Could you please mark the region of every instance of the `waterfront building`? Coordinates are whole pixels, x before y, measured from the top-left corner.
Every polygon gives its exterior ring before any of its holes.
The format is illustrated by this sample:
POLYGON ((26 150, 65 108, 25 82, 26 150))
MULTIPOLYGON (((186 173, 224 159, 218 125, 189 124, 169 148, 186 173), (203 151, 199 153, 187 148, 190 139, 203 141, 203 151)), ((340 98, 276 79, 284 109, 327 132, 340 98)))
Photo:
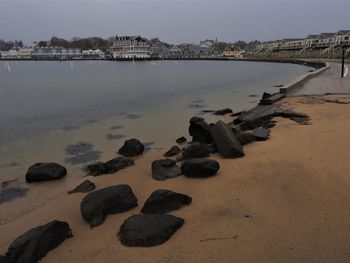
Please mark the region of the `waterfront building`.
POLYGON ((35 59, 78 59, 82 57, 82 54, 80 49, 76 48, 71 48, 67 49, 60 47, 38 47, 33 50, 32 57, 35 59))
POLYGON ((104 52, 99 49, 94 49, 96 50, 89 49, 91 50, 83 50, 82 52, 82 56, 83 58, 100 59, 104 59, 105 57, 105 52, 104 52))
POLYGON ((242 57, 242 50, 238 47, 233 45, 229 45, 231 46, 226 47, 223 52, 223 56, 226 57, 231 57, 238 58, 242 57))
POLYGON ((13 49, 6 51, 0 51, 0 58, 5 58, 12 59, 17 58, 17 54, 18 54, 17 50, 13 49))
POLYGON ((23 47, 25 48, 20 48, 17 53, 17 57, 23 59, 28 59, 32 58, 32 54, 33 50, 32 48, 23 47))
POLYGON ((146 59, 151 57, 151 53, 150 46, 147 39, 143 38, 139 36, 116 36, 112 48, 111 46, 112 51, 112 55, 114 59, 146 59))
POLYGON ((199 46, 205 48, 209 48, 214 46, 215 42, 216 41, 212 40, 206 39, 208 40, 200 41, 199 46))

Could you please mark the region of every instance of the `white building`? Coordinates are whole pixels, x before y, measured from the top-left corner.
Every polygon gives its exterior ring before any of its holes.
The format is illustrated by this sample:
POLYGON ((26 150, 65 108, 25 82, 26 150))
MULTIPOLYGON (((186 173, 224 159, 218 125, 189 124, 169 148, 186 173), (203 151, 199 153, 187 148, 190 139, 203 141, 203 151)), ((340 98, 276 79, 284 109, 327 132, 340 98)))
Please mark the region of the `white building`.
POLYGON ((105 58, 105 53, 99 49, 94 49, 96 50, 89 49, 91 50, 83 50, 82 53, 83 58, 92 58, 101 59, 105 58))
POLYGON ((145 59, 150 58, 150 53, 151 51, 147 39, 143 38, 139 36, 122 36, 120 37, 116 36, 113 46, 111 47, 112 51, 112 55, 114 59, 145 59))
POLYGON ((10 59, 17 58, 17 52, 18 54, 17 50, 13 49, 12 49, 8 51, 0 51, 0 58, 8 58, 10 59))
POLYGON ((33 49, 32 48, 28 48, 24 47, 26 48, 20 48, 17 53, 17 57, 23 59, 30 59, 32 56, 33 49))

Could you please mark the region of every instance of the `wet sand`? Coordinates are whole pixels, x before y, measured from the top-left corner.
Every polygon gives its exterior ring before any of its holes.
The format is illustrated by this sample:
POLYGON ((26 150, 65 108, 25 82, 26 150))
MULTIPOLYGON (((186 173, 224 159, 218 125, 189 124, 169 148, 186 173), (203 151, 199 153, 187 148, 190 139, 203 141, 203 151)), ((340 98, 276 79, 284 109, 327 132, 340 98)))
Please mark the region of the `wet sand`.
MULTIPOLYGON (((74 237, 68 240, 47 255, 41 262, 227 262, 350 262, 350 199, 349 186, 350 157, 348 132, 350 125, 350 95, 339 95, 325 98, 329 100, 340 99, 343 104, 301 97, 291 97, 280 102, 299 112, 310 114, 312 125, 301 125, 289 120, 277 118, 278 124, 272 129, 270 141, 256 142, 245 147, 246 157, 239 159, 223 159, 216 155, 212 158, 219 160, 221 167, 218 176, 206 179, 191 179, 181 176, 171 180, 161 182, 151 179, 150 165, 153 160, 161 157, 166 149, 154 149, 136 160, 136 165, 114 174, 89 179, 93 181, 99 189, 105 186, 126 183, 130 185, 138 199, 139 206, 125 213, 108 216, 103 225, 92 229, 82 219, 79 206, 84 194, 67 195, 66 192, 85 179, 82 172, 74 174, 75 180, 65 180, 35 185, 31 188, 32 192, 48 191, 58 184, 65 185, 65 191, 58 193, 44 206, 37 208, 21 217, 0 225, 0 253, 4 253, 11 241, 26 230, 54 219, 64 220, 68 222, 73 230, 74 237), (184 225, 168 242, 160 246, 149 248, 130 248, 122 246, 116 236, 123 221, 131 215, 139 213, 144 202, 151 192, 159 188, 169 189, 190 195, 194 203, 170 214, 183 217, 186 221, 184 225)), ((6 215, 15 207, 20 210, 34 202, 34 199, 21 198, 1 205, 1 215, 6 215)))

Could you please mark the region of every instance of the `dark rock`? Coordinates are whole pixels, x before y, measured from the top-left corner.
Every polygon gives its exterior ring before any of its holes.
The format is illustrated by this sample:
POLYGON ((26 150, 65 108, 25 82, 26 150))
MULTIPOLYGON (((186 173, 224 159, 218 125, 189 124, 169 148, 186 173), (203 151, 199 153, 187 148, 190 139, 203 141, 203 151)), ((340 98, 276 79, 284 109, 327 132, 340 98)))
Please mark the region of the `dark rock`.
POLYGON ((16 187, 1 187, 0 190, 0 204, 6 202, 12 201, 13 199, 23 197, 27 194, 28 190, 28 188, 16 187))
POLYGON ((231 128, 223 122, 222 121, 218 121, 211 129, 211 133, 215 143, 221 156, 227 158, 232 158, 243 157, 244 155, 243 149, 241 144, 234 133, 233 132, 231 128))
POLYGON ((272 94, 265 92, 264 92, 262 96, 262 100, 265 100, 271 97, 272 95, 272 94))
POLYGON ((272 87, 283 87, 285 85, 281 84, 277 84, 279 85, 275 85, 272 87))
POLYGON ((293 116, 295 117, 291 117, 290 119, 300 124, 302 124, 306 125, 310 124, 309 119, 308 117, 301 117, 293 116))
POLYGON ((176 139, 176 143, 180 144, 183 143, 184 143, 188 140, 183 136, 181 137, 180 137, 176 139))
POLYGON ((108 214, 114 214, 124 212, 129 210, 137 206, 137 200, 131 189, 128 185, 116 185, 97 190, 86 195, 82 201, 80 207, 82 216, 90 225, 92 227, 98 226, 104 222, 105 218, 108 214))
POLYGON ((16 263, 14 261, 6 257, 7 256, 0 255, 0 263, 16 263))
POLYGON ((217 153, 218 151, 218 150, 215 144, 213 143, 211 144, 209 144, 205 145, 205 147, 209 152, 209 153, 213 154, 211 153, 217 153))
POLYGON ((244 145, 248 144, 255 141, 256 140, 254 135, 250 132, 243 132, 239 134, 238 133, 237 137, 241 144, 244 145))
POLYGON ((54 163, 37 163, 29 167, 29 168, 26 174, 26 180, 28 183, 35 182, 43 181, 56 180, 60 179, 66 176, 67 172, 66 168, 58 164, 54 163))
POLYGON ((223 115, 231 113, 233 113, 233 110, 229 108, 223 108, 225 109, 221 109, 214 112, 215 115, 223 115))
POLYGON ((66 239, 72 237, 72 232, 68 224, 68 223, 60 221, 55 220, 49 223, 34 228, 28 231, 20 236, 10 244, 9 248, 6 254, 6 258, 10 260, 7 262, 26 263, 36 263, 42 258, 50 251, 57 247, 66 239))
POLYGON ((177 166, 175 161, 170 159, 165 159, 161 160, 156 160, 152 162, 152 177, 156 180, 164 180, 174 178, 180 175, 181 175, 181 171, 180 167, 177 166))
POLYGON ((210 132, 210 128, 208 124, 203 118, 195 116, 196 117, 192 117, 190 121, 189 132, 190 136, 192 136, 192 141, 195 142, 200 142, 205 144, 210 143, 212 143, 212 138, 210 132))
POLYGON ((91 151, 93 147, 94 146, 90 143, 82 142, 78 142, 78 143, 71 145, 67 146, 65 150, 68 154, 73 155, 75 155, 91 151))
POLYGON ((105 163, 100 162, 88 165, 87 168, 88 174, 93 176, 97 176, 105 174, 110 174, 118 172, 118 171, 126 168, 127 167, 134 165, 134 160, 119 156, 105 163))
POLYGON ((205 146, 204 144, 198 142, 194 142, 189 146, 184 149, 182 155, 182 159, 186 159, 197 158, 202 158, 209 157, 209 151, 205 146))
POLYGON ((263 128, 268 129, 273 128, 276 124, 276 122, 275 121, 271 121, 269 122, 264 125, 263 124, 263 128))
POLYGON ((99 159, 101 155, 99 151, 87 151, 89 152, 79 153, 81 154, 76 154, 70 157, 67 157, 65 160, 66 163, 76 164, 85 163, 92 161, 98 160, 99 159))
POLYGON ((173 146, 163 155, 166 157, 171 157, 177 155, 183 151, 177 146, 173 146))
POLYGON ((255 129, 255 128, 268 125, 273 117, 280 117, 287 118, 291 119, 295 117, 300 117, 305 118, 309 121, 309 117, 307 115, 295 112, 276 104, 271 105, 259 105, 248 111, 241 114, 238 118, 234 120, 234 124, 239 124, 239 127, 242 131, 255 129))
POLYGON ((259 127, 261 128, 257 128, 253 130, 253 134, 256 140, 259 141, 263 141, 268 139, 269 138, 270 130, 268 129, 263 128, 259 127))
POLYGON ((121 243, 126 246, 133 247, 150 247, 160 245, 167 241, 184 223, 184 219, 170 215, 164 214, 140 214, 138 215, 134 215, 125 220, 119 231, 118 236, 121 243))
POLYGON ((132 157, 140 155, 143 153, 145 148, 143 144, 138 140, 134 138, 132 139, 126 140, 123 146, 119 149, 118 153, 127 157, 132 157))
POLYGON ((80 184, 72 190, 67 193, 70 194, 79 192, 86 193, 91 191, 95 189, 95 184, 89 180, 86 180, 80 184))
POLYGON ((191 203, 192 199, 192 198, 184 194, 178 193, 168 190, 159 189, 155 191, 154 191, 146 201, 141 211, 142 213, 149 214, 166 213, 180 208, 185 205, 189 205, 191 203))
POLYGON ((187 177, 192 177, 197 178, 214 176, 220 168, 219 164, 217 161, 208 159, 200 158, 198 159, 191 159, 187 161, 182 164, 181 169, 182 173, 187 177))

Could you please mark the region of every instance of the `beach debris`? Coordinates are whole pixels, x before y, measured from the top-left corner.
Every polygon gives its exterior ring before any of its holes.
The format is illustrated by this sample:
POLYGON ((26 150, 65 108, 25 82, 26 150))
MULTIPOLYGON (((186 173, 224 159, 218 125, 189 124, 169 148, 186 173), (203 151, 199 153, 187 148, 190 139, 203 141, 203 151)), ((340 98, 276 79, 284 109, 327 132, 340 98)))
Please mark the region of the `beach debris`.
POLYGON ((233 110, 229 108, 223 108, 225 109, 221 109, 214 112, 215 115, 225 115, 231 113, 233 113, 233 110))
POLYGON ((219 164, 216 160, 207 159, 203 158, 198 158, 194 159, 191 159, 186 161, 182 164, 181 169, 182 173, 187 177, 199 178, 203 178, 212 176, 216 175, 218 170, 220 169, 220 165, 219 164))
POLYGON ((147 214, 156 214, 167 213, 178 209, 185 205, 189 205, 192 201, 192 198, 184 194, 179 193, 168 190, 158 189, 151 194, 146 201, 141 211, 142 213, 147 214))
POLYGON ((209 151, 206 147, 205 144, 203 144, 199 142, 193 142, 193 143, 184 149, 182 153, 182 159, 186 160, 187 159, 198 158, 202 158, 209 157, 210 152, 209 151))
POLYGON ((144 152, 145 148, 144 145, 137 139, 133 138, 125 141, 123 146, 119 149, 118 153, 127 157, 132 157, 140 155, 144 152))
POLYGON ((134 166, 134 160, 120 156, 117 157, 112 159, 104 163, 102 162, 98 162, 93 164, 87 165, 86 169, 87 169, 89 175, 96 176, 115 173, 130 166, 134 166))
POLYGON ((217 122, 211 127, 211 134, 214 140, 214 142, 221 156, 225 158, 234 158, 243 157, 244 155, 243 149, 241 144, 234 133, 233 132, 231 128, 222 121, 221 120, 217 122))
POLYGON ((175 161, 171 159, 162 159, 160 160, 156 160, 152 162, 152 175, 153 179, 158 180, 165 180, 169 179, 174 178, 181 175, 181 171, 180 167, 177 166, 175 161))
POLYGON ((59 164, 55 163, 37 163, 29 167, 29 168, 26 174, 26 181, 29 183, 36 182, 53 180, 57 180, 62 178, 66 176, 67 172, 66 168, 59 164))
POLYGON ((269 139, 270 130, 269 129, 261 128, 263 127, 258 127, 253 130, 253 133, 252 133, 257 141, 264 141, 268 139, 269 139))
POLYGON ((169 240, 172 235, 185 223, 184 219, 170 215, 164 214, 141 214, 137 215, 134 215, 125 220, 119 231, 118 236, 119 239, 122 244, 129 247, 150 247, 160 245, 169 240))
POLYGON ((0 188, 0 204, 6 202, 11 201, 16 198, 22 197, 26 195, 29 189, 27 188, 23 188, 18 180, 9 180, 1 183, 0 188))
POLYGON ((89 180, 86 180, 80 184, 72 190, 67 193, 70 194, 79 192, 86 193, 91 191, 95 189, 95 184, 89 180))
POLYGON ((186 142, 188 140, 183 136, 181 137, 180 137, 176 139, 176 143, 181 144, 186 142))
POLYGON ((94 227, 102 224, 108 214, 114 214, 124 212, 129 210, 137 206, 137 199, 129 185, 116 185, 114 186, 110 186, 87 194, 82 201, 80 206, 82 215, 85 220, 89 223, 91 227, 94 227))
POLYGON ((54 220, 44 225, 39 226, 31 229, 20 236, 11 243, 5 256, 8 261, 4 262, 29 263, 33 263, 38 262, 42 258, 50 251, 59 246, 64 240, 73 236, 72 231, 68 223, 63 221, 54 220))
POLYGON ((244 145, 254 142, 256 140, 254 135, 252 134, 254 133, 248 132, 242 132, 237 135, 237 139, 239 140, 242 145, 244 145))
POLYGON ((173 146, 162 156, 167 157, 172 157, 177 155, 181 153, 183 151, 177 146, 173 146))
POLYGON ((309 117, 305 114, 295 112, 289 109, 277 104, 271 105, 259 105, 255 107, 248 111, 244 112, 235 119, 234 122, 239 128, 241 131, 250 130, 266 125, 270 123, 273 117, 281 117, 290 119, 294 117, 301 117, 305 118, 309 120, 309 117))
POLYGON ((190 119, 189 133, 192 138, 193 143, 194 142, 200 142, 205 144, 214 142, 213 141, 210 132, 210 126, 203 118, 195 116, 190 119))

